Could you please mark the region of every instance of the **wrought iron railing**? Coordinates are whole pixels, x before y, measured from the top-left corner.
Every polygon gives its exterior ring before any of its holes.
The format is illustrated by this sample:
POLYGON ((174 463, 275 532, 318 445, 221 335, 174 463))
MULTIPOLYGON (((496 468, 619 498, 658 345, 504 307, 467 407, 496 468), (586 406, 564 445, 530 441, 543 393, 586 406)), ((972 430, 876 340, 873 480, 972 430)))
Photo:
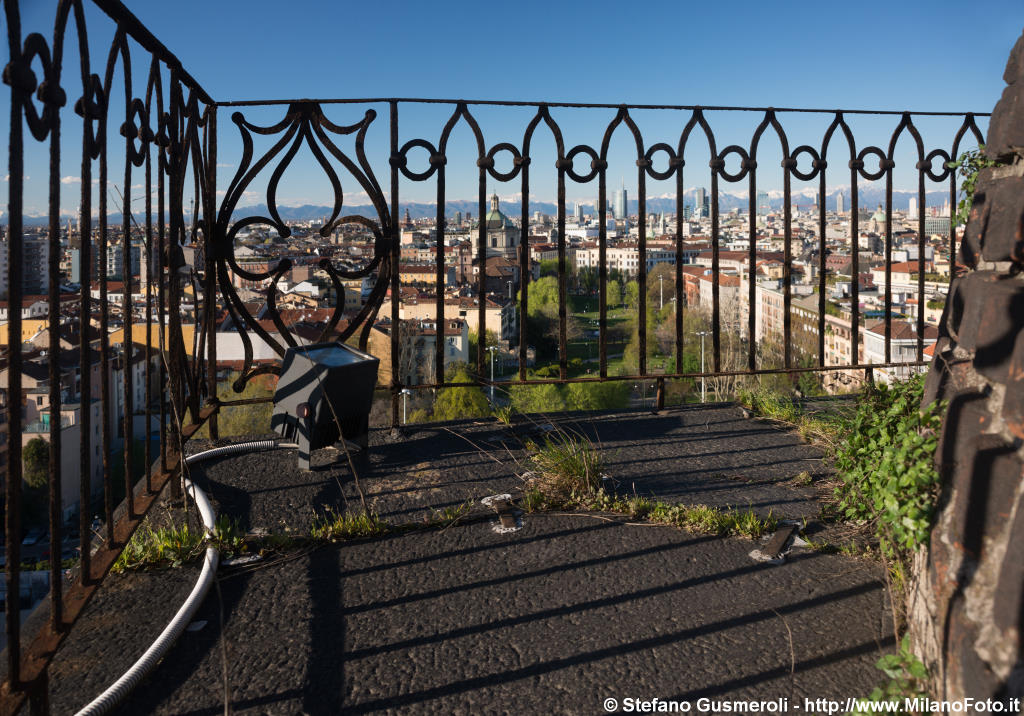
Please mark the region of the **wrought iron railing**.
MULTIPOLYGON (((892 291, 884 295, 885 351, 882 363, 864 364, 854 348, 850 362, 831 366, 826 360, 826 206, 818 204, 817 342, 810 365, 796 365, 792 351, 793 181, 816 182, 824 199, 830 170, 850 183, 851 343, 857 347, 862 329, 859 307, 859 181, 885 181, 884 259, 887 290, 892 287, 893 187, 898 141, 909 136, 917 184, 917 297, 925 299, 926 180, 948 189, 951 206, 957 202, 957 180, 950 164, 969 142, 983 139, 974 114, 398 99, 215 102, 157 39, 117 0, 59 0, 52 37, 22 31, 18 1, 1 0, 10 56, 3 75, 10 97, 7 240, 9 321, 6 354, 6 456, 5 517, 7 594, 19 593, 22 487, 22 324, 26 156, 46 150, 49 340, 48 409, 58 415, 61 405, 61 319, 73 311, 61 297, 62 174, 69 135, 81 158, 70 181, 80 183, 77 269, 82 283, 74 308, 79 366, 93 366, 91 330, 98 327, 99 385, 88 368, 81 370, 79 429, 84 437, 93 432, 92 400, 99 400, 104 528, 102 546, 91 545, 90 479, 95 461, 89 439, 80 439, 81 474, 62 475, 60 421, 51 421, 49 436, 49 526, 52 544, 61 542, 61 481, 78 478, 81 567, 69 587, 53 559, 47 625, 25 640, 17 608, 6 613, 7 650, 0 708, 16 712, 28 696, 45 711, 47 664, 163 487, 178 489, 183 443, 207 420, 215 437, 218 408, 250 401, 217 401, 218 325, 225 312, 240 334, 245 360, 235 386, 239 391, 252 376, 279 370, 254 358, 253 335, 280 355, 300 340, 277 308, 279 282, 292 265, 286 257, 260 269, 237 259, 235 245, 239 231, 259 224, 284 237, 292 231, 278 209, 277 190, 285 171, 305 144, 333 192, 329 217, 318 227, 322 236, 353 223, 372 235, 373 256, 357 269, 320 261, 334 287, 335 304, 319 338, 358 341, 363 349, 383 301, 390 292, 392 424, 398 424, 401 391, 467 385, 446 380, 445 340, 435 340, 433 379, 404 386, 397 357, 401 350, 399 221, 403 185, 433 182, 436 211, 433 285, 436 324, 441 331, 445 319, 447 180, 456 175, 476 174, 476 254, 482 258, 474 292, 486 295, 487 188, 507 184, 520 190, 519 316, 529 315, 531 266, 528 245, 531 177, 550 171, 556 188, 558 377, 528 376, 529 328, 519 320, 517 379, 500 384, 654 379, 659 382, 720 376, 891 367, 892 291), (598 374, 569 378, 569 282, 566 187, 595 186, 600 207, 607 205, 611 146, 621 133, 629 144, 637 185, 638 362, 635 374, 609 373, 608 229, 606 212, 598 211, 598 374), (766 134, 778 141, 783 217, 783 354, 781 366, 759 363, 756 342, 757 193, 766 134), (686 161, 707 153, 711 266, 710 369, 682 372, 686 341, 683 227, 686 161), (647 363, 647 181, 670 182, 677 219, 674 229, 674 372, 652 374, 647 363), (723 365, 721 296, 721 183, 743 186, 748 194, 746 356, 741 367, 723 365), (144 257, 137 287, 145 296, 141 333, 134 327, 132 301, 110 302, 106 270, 93 277, 94 257, 119 249, 127 266, 134 236, 140 236, 144 257), (123 450, 125 500, 117 506, 112 478, 111 410, 123 409, 121 434, 131 441, 134 413, 146 417, 145 471, 133 464, 130 446, 123 450), (594 143, 568 146, 560 112, 603 112, 610 117, 594 143), (712 117, 740 113, 760 119, 746 146, 719 146, 712 117), (487 142, 477 114, 499 108, 528 115, 514 136, 487 142), (99 73, 93 71, 86 18, 96 8, 116 28, 99 73), (893 122, 887 146, 858 146, 850 122, 864 114, 893 122), (231 281, 269 281, 264 301, 276 335, 257 320, 231 281), (825 119, 819 144, 792 146, 782 121, 811 116, 825 119), (145 361, 145 406, 133 405, 133 370, 120 370, 123 404, 113 404, 110 376, 141 356, 145 361), (343 324, 343 279, 373 279, 369 300, 343 324), (941 148, 927 149, 917 125, 927 117, 953 118, 958 124, 941 148), (240 216, 240 203, 266 170, 266 215, 240 216), (371 216, 345 214, 342 187, 350 178, 369 199, 371 216), (652 113, 665 115, 671 128, 645 140, 638 117, 652 113), (448 116, 443 123, 424 133, 419 109, 441 106, 448 116), (464 126, 471 136, 469 160, 450 150, 453 134, 464 126), (541 133, 555 146, 551 166, 533 162, 541 133), (217 189, 217 162, 237 167, 221 199, 217 189), (148 434, 152 419, 159 424, 159 454, 153 454, 148 434), (124 325, 119 352, 109 338, 118 319, 124 325), (245 118, 253 112, 278 115, 266 126, 245 118), (238 157, 218 155, 218 146, 239 142, 238 157), (232 127, 217 124, 221 108, 233 108, 232 127), (146 62, 144 83, 131 70, 140 57, 146 62), (186 315, 183 297, 194 298, 194 315, 186 315), (426 151, 426 166, 415 168, 415 153, 426 151), (273 143, 257 156, 256 137, 273 143), (354 150, 342 149, 342 138, 352 139, 354 150), (112 158, 119 177, 107 173, 112 158), (185 260, 198 247, 200 260, 185 260)), ((475 384, 488 385, 485 340, 478 341, 475 384)), ((917 310, 915 362, 924 364, 924 311, 917 310)), ((956 228, 951 215, 947 250, 951 267, 956 265, 956 228)), ((478 333, 487 336, 486 302, 478 299, 478 333)), ((124 296, 131 296, 137 280, 124 271, 124 296)))
MULTIPOLYGON (((401 287, 397 269, 385 287, 388 267, 398 267, 400 182, 434 182, 436 189, 434 300, 436 325, 443 326, 445 314, 446 179, 453 171, 448 150, 451 137, 461 122, 471 131, 475 151, 460 171, 477 174, 476 256, 486 256, 488 182, 517 184, 521 197, 519 223, 524 239, 517 252, 521 282, 518 301, 520 317, 529 313, 530 258, 525 238, 530 221, 530 179, 539 167, 532 164, 531 146, 540 132, 549 132, 557 148, 553 168, 557 181, 558 279, 558 378, 527 378, 527 351, 531 341, 525 320, 519 320, 518 379, 501 383, 643 380, 691 379, 714 376, 878 368, 909 364, 892 360, 893 177, 897 144, 903 135, 912 139, 917 183, 917 297, 925 297, 926 179, 948 189, 950 207, 958 202, 954 160, 966 148, 964 140, 983 141, 974 113, 880 112, 762 108, 545 103, 377 98, 348 100, 218 102, 218 106, 266 110, 280 107, 284 118, 270 127, 249 124, 240 110, 232 116, 244 138, 244 157, 218 218, 218 260, 248 278, 273 279, 269 292, 270 316, 293 345, 273 306, 274 285, 291 264, 283 260, 260 274, 249 274, 235 264, 230 250, 238 228, 262 223, 287 236, 275 202, 276 184, 305 140, 335 188, 333 212, 321 228, 325 236, 342 222, 359 222, 374 231, 376 256, 358 276, 378 271, 373 298, 346 331, 349 336, 360 324, 362 345, 386 288, 397 298, 401 287), (830 159, 849 184, 849 245, 858 246, 860 181, 885 180, 885 240, 884 359, 867 365, 855 356, 850 364, 828 365, 825 356, 826 294, 826 207, 823 199, 818 206, 817 344, 811 364, 795 365, 792 347, 792 181, 816 182, 824 199, 830 159), (616 132, 624 132, 635 148, 636 183, 638 187, 637 254, 639 360, 637 373, 608 374, 607 215, 598 212, 599 278, 599 372, 596 377, 568 377, 567 322, 567 287, 566 186, 597 183, 598 204, 608 203, 609 147, 616 132), (711 370, 650 374, 647 364, 646 182, 650 179, 675 182, 675 282, 671 294, 681 308, 684 304, 683 249, 684 165, 699 141, 710 155, 710 243, 712 255, 711 370), (759 365, 756 341, 746 340, 745 365, 728 367, 722 364, 722 310, 719 288, 720 222, 719 201, 721 182, 744 185, 748 194, 747 336, 755 336, 757 317, 756 299, 758 154, 767 133, 774 135, 780 146, 784 236, 782 366, 759 365), (253 180, 251 131, 274 136, 278 143, 253 166, 261 169, 277 159, 265 198, 271 217, 231 218, 238 196, 253 180), (614 111, 599 142, 567 147, 555 111, 577 109, 614 111), (491 107, 528 108, 534 115, 523 123, 521 141, 488 143, 473 111, 491 107), (386 110, 390 150, 390 196, 379 187, 372 167, 385 165, 366 161, 365 136, 378 117, 375 106, 386 110), (720 148, 707 115, 753 112, 761 116, 746 148, 735 144, 720 148), (400 119, 410 108, 443 105, 452 112, 434 141, 419 136, 401 141, 400 119), (324 157, 335 156, 370 197, 376 217, 342 216, 341 182, 324 157), (780 118, 787 115, 826 117, 828 121, 819 145, 792 146, 780 118), (847 118, 862 115, 894 120, 887 147, 857 145, 847 118), (945 148, 928 149, 914 121, 930 117, 955 118, 959 123, 945 148), (653 111, 677 116, 675 133, 655 143, 646 142, 633 115, 653 111), (356 133, 358 166, 332 143, 327 133, 356 133), (359 123, 342 127, 326 118, 327 111, 357 119, 353 109, 368 106, 359 123), (420 171, 411 167, 411 152, 424 149, 428 161, 420 171), (508 153, 512 168, 500 172, 496 157, 508 153), (730 172, 726 161, 735 155, 739 169, 730 172), (867 166, 872 157, 879 163, 875 170, 867 166), (654 167, 663 156, 664 170, 654 167)), ((428 389, 469 385, 445 381, 444 340, 436 339, 432 381, 403 386, 397 360, 392 362, 393 423, 398 423, 398 394, 403 388, 428 389)), ((860 251, 851 252, 851 342, 857 347, 862 331, 859 295, 860 251)), ((674 342, 675 366, 683 366, 685 308, 675 311, 674 342)), ((916 315, 916 365, 924 364, 925 310, 916 315)), ((956 264, 955 211, 949 211, 949 266, 956 264)), ((473 358, 480 383, 488 384, 485 352, 482 347, 473 358)), ((478 300, 478 333, 486 335, 486 305, 478 300)), ((391 326, 400 326, 399 299, 391 300, 391 326)), ((485 296, 486 275, 481 265, 475 289, 478 296, 485 296)), ((400 330, 391 330, 392 357, 400 353, 400 330)), ((225 281, 226 300, 244 315, 244 311, 225 281)), ((272 340, 252 319, 246 322, 265 340, 272 340)), ((251 354, 247 353, 246 376, 265 369, 251 367, 251 354)))
MULTIPOLYGON (((80 475, 62 475, 62 441, 61 421, 51 421, 49 433, 49 532, 52 545, 60 544, 65 527, 61 506, 62 480, 77 479, 80 483, 78 528, 81 563, 74 581, 67 587, 59 559, 51 559, 47 624, 25 641, 17 608, 6 608, 6 669, 0 697, 3 712, 15 712, 30 694, 36 709, 47 710, 47 667, 56 650, 161 490, 180 473, 181 444, 213 410, 202 405, 209 373, 202 348, 188 356, 182 338, 180 304, 184 286, 180 245, 193 242, 212 213, 203 201, 212 195, 214 156, 211 151, 214 110, 212 100, 169 51, 117 1, 97 0, 89 7, 77 0, 58 2, 52 37, 22 32, 19 2, 2 2, 9 58, 2 77, 9 90, 10 127, 7 222, 9 341, 5 346, 7 425, 5 517, 7 595, 19 594, 23 468, 21 436, 23 432, 21 324, 26 158, 38 146, 47 148, 48 237, 49 407, 55 415, 61 407, 61 330, 77 327, 79 366, 93 366, 91 334, 94 322, 98 328, 99 386, 93 384, 92 369, 81 370, 80 475), (94 251, 103 259, 112 245, 130 257, 133 231, 142 235, 145 245, 145 348, 134 334, 130 300, 118 307, 108 302, 106 270, 97 272, 98 301, 89 295, 94 251), (61 300, 62 163, 67 143, 79 149, 80 164, 69 171, 80 186, 78 266, 82 283, 71 321, 59 320, 73 311, 61 300), (133 370, 122 369, 122 434, 127 437, 123 463, 125 500, 117 506, 112 481, 112 366, 123 367, 142 352, 146 361, 145 406, 133 406, 133 370), (92 550, 90 477, 94 471, 92 400, 100 402, 104 542, 92 550), (151 440, 145 440, 145 471, 133 464, 130 445, 136 408, 149 421, 160 420, 159 456, 152 454, 151 440), (116 27, 101 66, 95 69, 86 24, 86 10, 100 9, 116 27), (133 182, 144 183, 144 219, 139 226, 133 214, 133 182), (111 324, 121 317, 124 335, 118 356, 110 342, 111 324), (197 215, 187 217, 184 204, 187 184, 201 201, 197 215), (149 375, 158 346, 163 358, 158 379, 149 375), (123 173, 114 180, 107 174, 111 156, 123 173), (132 69, 141 56, 145 65, 142 83, 132 69), (118 147, 109 136, 116 126, 125 143, 118 147), (108 226, 109 214, 121 215, 119 226, 108 226)), ((207 323, 213 307, 205 304, 196 318, 207 323)), ((130 272, 125 272, 126 297, 134 286, 130 272)))

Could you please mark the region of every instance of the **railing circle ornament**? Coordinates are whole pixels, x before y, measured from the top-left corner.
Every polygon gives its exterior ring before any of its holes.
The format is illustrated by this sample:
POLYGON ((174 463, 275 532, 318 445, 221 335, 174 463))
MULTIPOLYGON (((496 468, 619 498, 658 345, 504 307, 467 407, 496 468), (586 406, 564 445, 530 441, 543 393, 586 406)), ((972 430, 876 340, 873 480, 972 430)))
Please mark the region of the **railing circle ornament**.
POLYGON ((722 150, 716 160, 712 160, 710 164, 717 163, 717 167, 712 165, 712 169, 716 169, 723 178, 730 182, 737 182, 742 180, 749 172, 751 168, 749 164, 750 157, 746 150, 738 145, 730 145, 722 150), (740 158, 740 165, 739 170, 735 173, 730 173, 726 168, 726 158, 733 153, 740 158))
POLYGON ((791 163, 788 167, 793 175, 802 181, 808 181, 812 180, 818 176, 819 172, 823 170, 827 164, 824 160, 820 159, 818 152, 812 147, 805 145, 801 145, 795 149, 788 159, 791 163), (799 169, 799 157, 803 154, 808 154, 811 158, 811 171, 805 173, 799 169))
POLYGON ((565 170, 568 175, 577 183, 586 183, 592 180, 598 175, 599 169, 598 165, 599 157, 595 150, 588 146, 584 145, 578 145, 570 150, 566 156, 568 164, 565 170), (575 169, 574 164, 575 157, 581 154, 584 154, 591 158, 590 167, 590 172, 584 175, 579 174, 575 169))
POLYGON ((428 179, 436 172, 439 165, 434 163, 433 158, 438 155, 436 149, 429 141, 422 139, 414 139, 405 143, 399 151, 403 161, 399 167, 400 171, 408 178, 414 181, 422 181, 428 179), (408 152, 415 148, 423 148, 428 154, 428 168, 421 172, 416 172, 408 168, 408 152))
POLYGON ((647 162, 645 168, 648 174, 652 177, 659 180, 663 180, 671 178, 682 164, 682 160, 677 158, 674 149, 666 143, 656 143, 647 150, 644 157, 647 162), (664 152, 667 156, 668 162, 667 169, 663 171, 659 171, 655 169, 653 156, 658 152, 664 152))
POLYGON ((925 172, 932 181, 939 182, 946 180, 953 173, 954 168, 950 167, 951 159, 949 155, 945 150, 939 148, 931 151, 925 158, 923 162, 924 166, 918 166, 919 170, 923 168, 925 172), (941 157, 943 161, 941 165, 942 169, 941 173, 935 173, 933 169, 933 162, 936 157, 941 157))
POLYGON ((851 168, 856 168, 862 177, 870 181, 874 181, 883 177, 887 169, 886 163, 888 160, 884 152, 880 148, 873 146, 863 148, 858 155, 859 166, 854 167, 851 160, 851 168), (879 162, 879 169, 875 172, 868 171, 864 161, 867 156, 874 156, 878 158, 879 162))
POLYGON ((500 181, 509 181, 515 178, 521 170, 521 165, 522 157, 518 149, 514 144, 507 143, 500 143, 491 148, 484 159, 487 163, 486 169, 491 176, 500 181), (495 155, 502 151, 508 151, 512 156, 512 162, 513 166, 511 170, 507 172, 502 172, 496 169, 495 155))

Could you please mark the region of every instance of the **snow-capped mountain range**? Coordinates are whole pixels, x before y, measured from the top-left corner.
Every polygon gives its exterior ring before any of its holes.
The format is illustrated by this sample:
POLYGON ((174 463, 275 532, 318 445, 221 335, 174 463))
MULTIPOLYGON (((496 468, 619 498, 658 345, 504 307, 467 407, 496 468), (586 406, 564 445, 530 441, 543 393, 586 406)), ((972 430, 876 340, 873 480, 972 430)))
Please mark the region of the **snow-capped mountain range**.
MULTIPOLYGON (((298 206, 278 206, 283 221, 294 222, 322 219, 330 215, 331 207, 324 205, 305 204, 298 206)), ((860 208, 874 208, 885 203, 884 183, 877 182, 858 187, 859 204, 860 208)), ((719 209, 724 212, 735 208, 746 210, 749 206, 748 192, 744 191, 726 191, 719 189, 719 209)), ((646 208, 648 214, 667 212, 673 215, 676 211, 676 199, 674 193, 647 197, 646 208)), ((407 208, 412 218, 431 218, 437 215, 435 203, 402 202, 399 209, 403 217, 407 208)), ((476 199, 456 199, 446 201, 446 216, 453 216, 457 211, 475 216, 480 210, 476 199)), ((838 197, 842 192, 844 209, 848 211, 851 205, 851 193, 849 187, 833 187, 826 196, 824 202, 827 210, 835 211, 838 197)), ((804 187, 792 192, 792 202, 802 208, 812 209, 815 199, 816 189, 804 187)), ((522 211, 518 196, 499 198, 499 206, 502 212, 511 217, 518 217, 522 211)), ((906 210, 911 198, 917 197, 917 192, 893 189, 893 206, 895 210, 906 210)), ((558 211, 555 202, 531 200, 528 208, 531 215, 536 211, 553 216, 558 211)), ((269 216, 265 203, 236 209, 234 216, 238 218, 256 215, 269 216)), ((926 195, 926 206, 942 206, 949 198, 949 191, 928 191, 926 195)), ((346 205, 341 214, 359 214, 375 219, 375 211, 371 205, 346 205)), ((781 208, 783 201, 783 191, 770 190, 766 192, 771 208, 781 208)), ((26 216, 23 221, 26 226, 44 225, 49 222, 46 216, 26 216)), ((698 188, 692 187, 684 190, 684 204, 694 204, 698 188)), ((585 215, 592 214, 596 197, 580 199, 585 215)), ((638 201, 631 197, 628 201, 628 210, 632 215, 638 212, 638 201)), ((111 226, 120 226, 121 214, 112 214, 107 218, 111 226)), ((572 216, 576 202, 567 199, 566 210, 568 217, 572 216)), ((78 218, 69 212, 61 216, 62 223, 78 218)), ((608 191, 609 204, 613 203, 614 191, 608 191)), ((710 200, 710 191, 705 189, 710 200)))

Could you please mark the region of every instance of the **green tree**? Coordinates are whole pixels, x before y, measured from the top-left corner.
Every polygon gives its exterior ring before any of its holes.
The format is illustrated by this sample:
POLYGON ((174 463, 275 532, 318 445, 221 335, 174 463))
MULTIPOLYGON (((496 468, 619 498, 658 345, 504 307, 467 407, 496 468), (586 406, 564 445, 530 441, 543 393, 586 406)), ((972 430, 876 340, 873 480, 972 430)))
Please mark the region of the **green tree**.
POLYGON ((35 437, 26 444, 22 451, 24 466, 24 480, 30 488, 38 489, 47 487, 49 467, 49 443, 41 437, 35 437))
MULTIPOLYGON (((529 304, 526 320, 526 326, 529 345, 534 346, 537 352, 537 361, 541 362, 558 359, 559 313, 559 293, 557 277, 545 276, 530 284, 528 296, 529 304)), ((567 315, 566 330, 567 340, 575 340, 582 337, 582 328, 572 314, 567 315)))
MULTIPOLYGON (((469 361, 475 365, 476 360, 479 340, 478 332, 470 330, 468 334, 468 353, 469 361)), ((486 332, 486 338, 484 348, 485 352, 489 346, 500 347, 500 340, 497 334, 489 328, 486 332)), ((485 356, 485 366, 489 360, 489 356, 485 356)))
POLYGON ((629 404, 629 386, 623 381, 600 383, 569 383, 567 389, 567 403, 569 408, 575 410, 602 410, 626 408, 629 404))
POLYGON ((528 294, 529 305, 528 312, 531 316, 541 313, 550 316, 557 316, 559 301, 559 289, 557 276, 543 276, 537 280, 530 283, 528 294))
POLYGON ((23 526, 28 528, 45 525, 47 521, 47 516, 49 469, 49 442, 41 437, 35 437, 24 446, 22 451, 23 465, 23 479, 26 484, 26 488, 23 494, 22 509, 23 526))
POLYGON ((419 423, 425 423, 430 421, 430 415, 425 409, 416 409, 409 413, 407 422, 410 424, 419 423))
POLYGON ((624 301, 629 307, 635 309, 639 304, 639 285, 636 280, 632 280, 625 284, 624 295, 624 301))
POLYGON ((576 273, 577 283, 579 287, 586 295, 590 295, 597 288, 598 282, 598 278, 596 269, 591 267, 580 267, 576 273))
POLYGON ((614 280, 606 282, 606 305, 610 308, 618 307, 622 302, 622 290, 619 282, 614 280))
POLYGON ((566 401, 562 391, 557 384, 542 384, 538 385, 514 385, 509 389, 513 408, 522 413, 535 413, 560 412, 567 409, 566 401))
MULTIPOLYGON (((442 388, 438 393, 433 405, 433 419, 437 421, 445 421, 473 417, 483 417, 491 414, 491 407, 483 390, 479 386, 442 388)), ((458 368, 448 380, 455 383, 475 381, 466 368, 458 368)))
POLYGON ((539 262, 540 277, 553 276, 557 277, 558 271, 558 259, 544 259, 539 262))
POLYGON ((663 306, 670 306, 675 293, 675 266, 668 263, 657 263, 647 275, 648 304, 661 311, 663 306))
MULTIPOLYGON (((218 412, 217 417, 219 437, 223 437, 265 434, 270 432, 270 420, 273 406, 271 402, 238 406, 224 406, 218 412)), ((235 393, 233 385, 239 376, 239 372, 232 372, 225 381, 218 382, 217 393, 219 399, 226 401, 255 398, 270 398, 273 394, 277 378, 272 375, 261 375, 248 380, 242 393, 235 393)), ((197 437, 209 438, 209 428, 207 423, 197 432, 197 437)))
MULTIPOLYGON (((628 372, 634 373, 639 371, 639 321, 631 318, 629 324, 629 331, 628 342, 623 352, 624 366, 628 372)), ((660 345, 657 332, 656 307, 650 304, 646 305, 647 322, 647 337, 646 354, 648 371, 652 365, 652 359, 659 355, 658 351, 660 345)), ((636 281, 630 283, 636 286, 636 281)), ((674 326, 672 335, 674 339, 674 326)))

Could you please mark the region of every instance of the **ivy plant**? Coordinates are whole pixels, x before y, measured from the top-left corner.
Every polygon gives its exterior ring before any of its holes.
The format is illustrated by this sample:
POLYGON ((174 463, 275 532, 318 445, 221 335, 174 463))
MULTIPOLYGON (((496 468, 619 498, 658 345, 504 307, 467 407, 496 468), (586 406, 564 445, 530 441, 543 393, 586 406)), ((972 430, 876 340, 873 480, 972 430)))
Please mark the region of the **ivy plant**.
POLYGON ((926 667, 912 652, 910 646, 909 635, 904 635, 898 652, 884 656, 877 662, 876 667, 882 671, 888 679, 882 686, 876 687, 867 699, 859 699, 854 710, 850 712, 851 716, 859 716, 863 714, 896 714, 908 712, 904 709, 908 700, 913 701, 929 696, 926 689, 928 674, 926 667))
POLYGON ((835 464, 842 482, 836 490, 840 511, 847 519, 874 522, 877 536, 894 547, 910 550, 927 542, 940 479, 932 463, 937 444, 943 406, 938 400, 921 409, 924 379, 922 375, 891 386, 881 385, 868 389, 853 419, 847 438, 838 450, 835 464))
POLYGON ((980 145, 978 149, 962 153, 956 161, 949 164, 950 168, 957 169, 962 181, 960 189, 962 197, 957 206, 956 221, 957 226, 966 225, 975 194, 978 177, 981 169, 999 165, 998 161, 988 158, 984 153, 984 145, 980 145))

